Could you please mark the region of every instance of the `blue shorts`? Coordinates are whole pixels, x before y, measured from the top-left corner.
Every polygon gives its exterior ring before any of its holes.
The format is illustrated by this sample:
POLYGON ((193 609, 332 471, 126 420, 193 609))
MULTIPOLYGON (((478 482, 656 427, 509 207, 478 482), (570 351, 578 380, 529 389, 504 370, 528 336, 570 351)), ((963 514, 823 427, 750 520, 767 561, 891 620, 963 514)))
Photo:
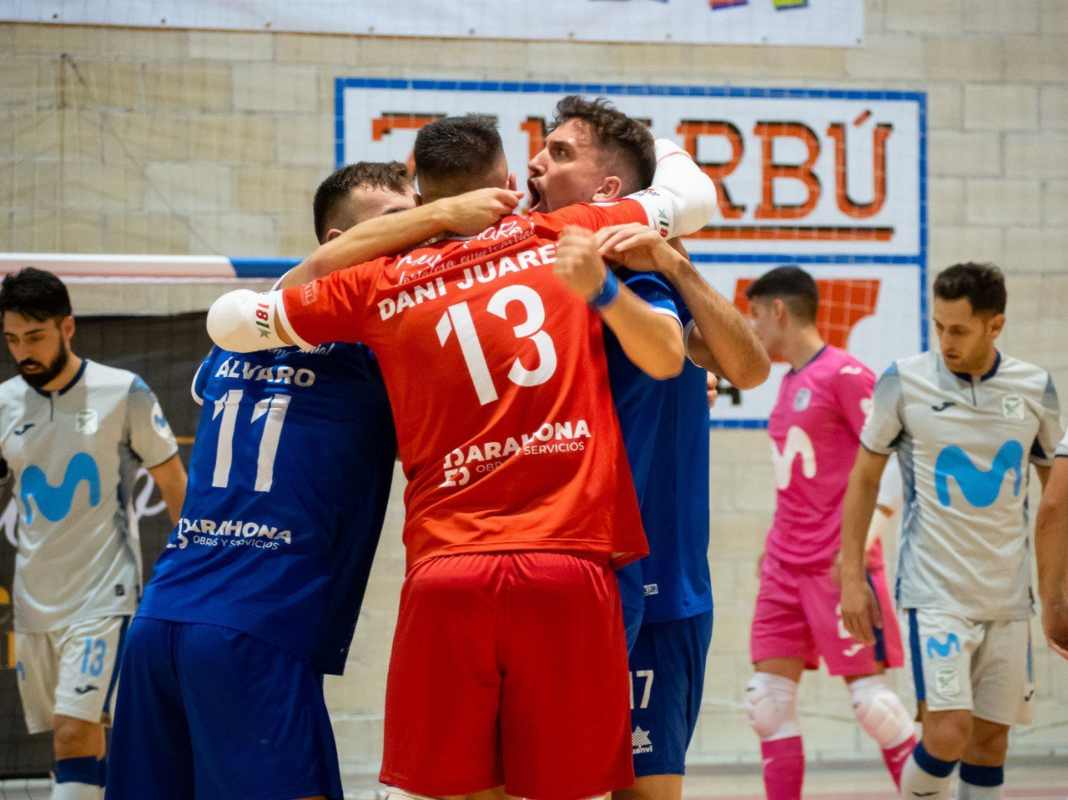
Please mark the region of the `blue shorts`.
POLYGON ((236 630, 213 625, 177 623, 137 615, 131 624, 122 658, 117 704, 111 738, 106 796, 110 800, 206 800, 244 798, 251 800, 292 800, 310 796, 343 797, 334 737, 323 697, 322 677, 309 663, 236 630))
POLYGON ((692 617, 661 623, 647 623, 642 626, 629 659, 631 677, 634 768, 636 777, 685 773, 685 755, 698 720, 703 692, 705 665, 712 633, 713 611, 692 617))
POLYGON ((628 654, 633 650, 642 625, 645 603, 641 561, 636 561, 616 571, 620 594, 627 649, 628 654))

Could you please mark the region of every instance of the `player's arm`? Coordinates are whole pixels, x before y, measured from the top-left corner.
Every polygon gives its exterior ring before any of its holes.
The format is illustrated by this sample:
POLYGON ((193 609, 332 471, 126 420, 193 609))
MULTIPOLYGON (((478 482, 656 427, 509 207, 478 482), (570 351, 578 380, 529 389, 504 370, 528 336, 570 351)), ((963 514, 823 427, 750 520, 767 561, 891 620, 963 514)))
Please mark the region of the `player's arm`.
POLYGON ((685 355, 681 326, 676 317, 660 313, 616 278, 598 253, 594 234, 585 228, 574 226, 565 229, 559 240, 554 268, 555 274, 576 294, 596 307, 605 323, 616 336, 625 354, 640 369, 654 379, 666 379, 678 375, 682 369, 685 355))
MULTIPOLYGON (((860 435, 861 444, 850 476, 843 507, 840 560, 841 602, 843 624, 855 640, 867 645, 875 642, 873 626, 881 626, 878 605, 868 582, 865 567, 866 543, 879 496, 881 480, 889 457, 903 432, 901 380, 895 363, 886 371, 876 385, 871 401, 871 411, 860 435)), ((837 397, 842 403, 844 393, 836 390, 837 397)))
POLYGON ((737 308, 704 280, 676 240, 669 244, 654 231, 634 224, 601 229, 596 235, 602 256, 619 261, 634 270, 655 270, 668 279, 678 292, 693 318, 694 326, 685 342, 689 356, 698 365, 713 373, 727 378, 733 385, 743 389, 751 389, 763 383, 770 371, 770 359, 750 326, 737 308))
POLYGON ((302 262, 284 276, 276 288, 282 289, 304 284, 337 270, 398 252, 438 235, 449 232, 464 235, 473 235, 496 223, 503 216, 512 213, 522 197, 521 193, 505 189, 485 188, 438 200, 412 209, 367 220, 349 229, 334 239, 321 245, 302 262))
POLYGON ((886 538, 891 520, 903 504, 903 494, 901 484, 901 477, 897 459, 892 457, 887 463, 886 468, 881 477, 875 512, 872 517, 865 543, 865 552, 870 553, 873 547, 881 540, 886 538))
POLYGON ((140 377, 135 377, 131 385, 127 400, 126 439, 130 448, 146 467, 159 488, 173 523, 178 521, 185 496, 187 477, 179 455, 177 441, 155 395, 140 377))
POLYGON ((853 637, 865 645, 875 644, 873 626, 882 627, 877 605, 872 603, 865 570, 867 537, 875 513, 881 477, 889 456, 860 448, 852 470, 844 502, 841 535, 841 565, 840 570, 842 593, 841 602, 843 623, 853 637))
POLYGON ((357 342, 362 340, 365 305, 371 293, 371 285, 383 262, 381 260, 351 267, 303 285, 265 292, 240 289, 226 293, 213 303, 207 314, 207 330, 215 345, 230 352, 253 352, 294 345, 306 350, 327 342, 357 342))
POLYGON ((1048 641, 1059 654, 1068 659, 1068 438, 1066 438, 1051 470, 1045 484, 1035 529, 1035 552, 1038 574, 1038 585, 1041 602, 1043 627, 1048 641))
POLYGON ((157 466, 149 468, 149 472, 160 491, 161 496, 167 507, 172 524, 176 524, 179 519, 187 488, 187 474, 179 455, 175 453, 172 457, 157 466))

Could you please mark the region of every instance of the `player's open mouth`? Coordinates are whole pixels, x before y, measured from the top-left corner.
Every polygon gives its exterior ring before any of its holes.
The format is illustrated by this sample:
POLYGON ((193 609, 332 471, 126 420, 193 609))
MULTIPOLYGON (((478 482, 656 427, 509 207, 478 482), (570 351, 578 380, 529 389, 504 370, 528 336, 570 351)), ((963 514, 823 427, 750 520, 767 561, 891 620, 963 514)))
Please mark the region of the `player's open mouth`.
POLYGON ((544 211, 541 207, 543 199, 542 194, 536 185, 533 179, 529 179, 527 185, 530 199, 529 208, 532 211, 544 211))

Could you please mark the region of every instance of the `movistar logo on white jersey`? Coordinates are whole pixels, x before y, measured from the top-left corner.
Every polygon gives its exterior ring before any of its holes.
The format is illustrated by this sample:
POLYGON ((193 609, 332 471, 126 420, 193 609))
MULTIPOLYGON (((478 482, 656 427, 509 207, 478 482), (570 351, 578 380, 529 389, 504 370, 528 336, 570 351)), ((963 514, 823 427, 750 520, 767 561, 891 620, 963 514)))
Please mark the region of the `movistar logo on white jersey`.
POLYGON ((807 433, 801 428, 797 426, 791 426, 788 431, 781 454, 773 440, 771 443, 772 459, 777 487, 780 491, 788 488, 792 480, 792 468, 795 458, 800 457, 802 461, 802 473, 806 479, 813 479, 817 473, 817 465, 814 447, 807 433))

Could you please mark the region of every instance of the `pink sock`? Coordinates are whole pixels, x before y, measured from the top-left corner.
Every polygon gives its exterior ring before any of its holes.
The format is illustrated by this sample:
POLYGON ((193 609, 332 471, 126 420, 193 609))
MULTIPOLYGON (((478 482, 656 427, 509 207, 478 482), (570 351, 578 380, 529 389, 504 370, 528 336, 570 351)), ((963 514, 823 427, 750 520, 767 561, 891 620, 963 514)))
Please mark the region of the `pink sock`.
POLYGON ((804 775, 805 759, 801 736, 760 742, 763 764, 763 776, 767 800, 800 800, 804 775))
POLYGON ((916 745, 916 736, 910 736, 906 741, 896 746, 882 751, 884 761, 896 787, 900 789, 901 774, 908 759, 916 745))

